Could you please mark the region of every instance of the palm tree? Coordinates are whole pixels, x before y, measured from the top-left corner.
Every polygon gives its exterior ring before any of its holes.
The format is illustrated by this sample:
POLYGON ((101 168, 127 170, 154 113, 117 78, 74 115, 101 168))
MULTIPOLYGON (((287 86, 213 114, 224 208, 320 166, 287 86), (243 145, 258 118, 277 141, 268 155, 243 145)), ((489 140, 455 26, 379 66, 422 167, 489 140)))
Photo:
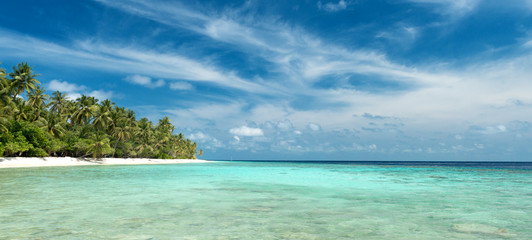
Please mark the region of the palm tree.
POLYGON ((11 88, 9 87, 9 83, 7 79, 0 79, 0 116, 7 116, 5 117, 12 115, 13 109, 16 107, 10 94, 11 88))
POLYGON ((75 101, 78 103, 78 108, 76 112, 74 113, 72 117, 75 123, 79 125, 82 124, 88 124, 93 116, 93 115, 95 111, 95 105, 97 101, 94 97, 89 97, 85 95, 83 95, 75 101))
POLYGON ((58 114, 52 112, 48 112, 46 118, 40 118, 36 123, 39 127, 52 135, 52 136, 57 137, 61 137, 66 131, 64 127, 65 123, 67 122, 63 122, 58 114))
MULTIPOLYGON (((12 90, 11 83, 9 79, 5 76, 7 76, 5 69, 0 68, 0 116, 5 117, 9 117, 13 115, 13 111, 16 107, 13 101, 12 94, 11 96, 12 90)), ((7 120, 4 118, 2 118, 2 120, 7 120)))
POLYGON ((12 109, 14 119, 18 121, 23 120, 27 121, 32 118, 31 114, 32 108, 28 106, 24 100, 20 98, 15 98, 14 101, 15 108, 12 109))
POLYGON ((169 118, 165 116, 163 119, 160 119, 157 128, 160 130, 164 132, 169 132, 167 133, 172 134, 175 129, 175 128, 171 123, 169 118))
POLYGON ((112 134, 119 121, 124 118, 125 112, 125 108, 116 106, 111 110, 111 112, 110 116, 111 120, 107 129, 107 133, 110 134, 112 134))
POLYGON ((93 158, 98 158, 103 156, 112 152, 112 150, 110 146, 110 142, 106 135, 100 132, 96 132, 91 139, 91 143, 89 145, 87 150, 87 154, 93 153, 92 154, 93 158))
MULTIPOLYGON (((5 70, 6 69, 0 68, 0 78, 3 79, 8 79, 6 78, 7 74, 5 70)), ((1 65, 1 61, 0 63, 1 65)))
POLYGON ((136 115, 134 111, 132 110, 126 110, 125 119, 127 119, 128 125, 133 126, 137 125, 136 124, 136 115))
POLYGON ((67 95, 66 93, 62 93, 59 91, 55 91, 50 99, 51 100, 50 102, 51 106, 50 111, 51 111, 60 115, 62 115, 66 104, 67 99, 67 95))
POLYGON ((23 92, 25 91, 29 93, 35 89, 37 85, 35 85, 40 83, 35 77, 39 76, 39 74, 33 74, 32 68, 27 63, 18 63, 17 67, 13 67, 13 72, 8 74, 11 78, 12 83, 13 99, 14 99, 23 92))
POLYGON ((78 106, 79 103, 77 102, 67 100, 63 108, 63 113, 61 116, 70 126, 70 128, 72 128, 74 123, 74 115, 77 111, 79 107, 78 106))
POLYGON ((127 121, 124 119, 118 121, 118 123, 114 126, 113 130, 112 135, 115 139, 114 151, 116 152, 116 148, 119 142, 121 142, 127 140, 131 138, 131 127, 127 125, 127 121))
POLYGON ((113 104, 110 100, 106 99, 99 105, 96 107, 98 108, 94 116, 93 124, 95 128, 99 130, 103 130, 107 127, 108 127, 111 121, 112 121, 111 116, 111 110, 113 106, 113 104))
POLYGON ((9 82, 9 81, 6 77, 7 75, 5 70, 6 69, 0 68, 0 132, 8 132, 8 125, 7 127, 8 122, 7 117, 13 115, 8 113, 13 110, 15 107, 10 96, 11 88, 9 82))
POLYGON ((102 100, 101 105, 107 107, 105 108, 109 109, 109 111, 114 107, 115 103, 114 104, 111 100, 107 99, 103 101, 102 100))
POLYGON ((33 91, 28 93, 28 99, 27 104, 34 110, 35 114, 35 119, 33 120, 37 120, 40 116, 41 112, 44 108, 46 106, 46 102, 49 96, 45 94, 45 90, 39 86, 36 86, 34 90, 33 91))
POLYGON ((138 145, 135 149, 137 152, 137 156, 142 157, 147 157, 143 155, 146 151, 151 153, 154 149, 152 145, 152 142, 154 142, 153 125, 151 121, 150 122, 147 118, 143 118, 138 122, 136 138, 137 136, 137 145, 138 145))

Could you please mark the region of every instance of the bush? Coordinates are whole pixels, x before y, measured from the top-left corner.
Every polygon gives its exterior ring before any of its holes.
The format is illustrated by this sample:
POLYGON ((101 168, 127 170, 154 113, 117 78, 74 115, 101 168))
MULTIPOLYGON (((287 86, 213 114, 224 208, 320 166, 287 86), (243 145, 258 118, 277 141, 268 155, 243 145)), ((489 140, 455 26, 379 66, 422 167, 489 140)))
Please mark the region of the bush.
POLYGON ((44 148, 48 145, 48 138, 43 130, 32 124, 28 123, 27 123, 23 125, 21 130, 23 135, 27 140, 28 142, 34 146, 34 147, 43 149, 44 148))
POLYGON ((31 148, 24 154, 28 157, 46 157, 48 155, 44 150, 40 148, 33 147, 31 148))
POLYGON ((13 134, 11 133, 6 133, 1 135, 0 138, 1 143, 2 141, 3 149, 3 155, 6 156, 15 156, 20 155, 25 152, 29 150, 32 146, 20 132, 17 132, 13 134))

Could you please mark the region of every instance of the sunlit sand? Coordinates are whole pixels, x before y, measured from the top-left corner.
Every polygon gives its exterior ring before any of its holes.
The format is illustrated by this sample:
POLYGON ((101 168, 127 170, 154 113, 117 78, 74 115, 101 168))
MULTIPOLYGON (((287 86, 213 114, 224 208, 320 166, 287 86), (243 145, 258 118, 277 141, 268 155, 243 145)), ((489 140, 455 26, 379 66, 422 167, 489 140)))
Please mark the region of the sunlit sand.
POLYGON ((34 157, 2 157, 0 160, 0 168, 32 167, 62 166, 70 166, 93 165, 129 165, 152 164, 167 164, 190 163, 208 162, 209 161, 194 159, 159 159, 137 158, 101 158, 97 159, 89 158, 57 157, 46 157, 42 158, 34 157))

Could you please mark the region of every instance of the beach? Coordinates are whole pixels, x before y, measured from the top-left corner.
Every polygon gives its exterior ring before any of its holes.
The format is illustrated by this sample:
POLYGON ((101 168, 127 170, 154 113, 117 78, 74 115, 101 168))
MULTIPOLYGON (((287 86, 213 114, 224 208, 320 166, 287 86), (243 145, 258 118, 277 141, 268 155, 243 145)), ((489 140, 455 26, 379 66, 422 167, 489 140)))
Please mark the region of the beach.
POLYGON ((205 160, 191 159, 160 159, 138 158, 97 158, 99 159, 90 158, 57 157, 45 157, 41 158, 37 157, 0 157, 0 168, 8 168, 31 167, 39 167, 62 166, 71 166, 94 165, 136 165, 159 164, 168 164, 191 163, 209 162, 205 160))

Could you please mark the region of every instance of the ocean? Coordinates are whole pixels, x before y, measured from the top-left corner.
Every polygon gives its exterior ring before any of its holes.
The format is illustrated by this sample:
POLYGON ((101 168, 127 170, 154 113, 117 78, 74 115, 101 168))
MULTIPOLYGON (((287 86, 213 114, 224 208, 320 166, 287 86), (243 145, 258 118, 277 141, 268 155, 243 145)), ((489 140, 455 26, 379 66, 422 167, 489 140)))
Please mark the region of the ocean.
POLYGON ((276 162, 216 161, 218 162, 165 165, 48 167, 0 169, 0 239, 395 239, 532 239, 532 163, 471 162, 276 162))

